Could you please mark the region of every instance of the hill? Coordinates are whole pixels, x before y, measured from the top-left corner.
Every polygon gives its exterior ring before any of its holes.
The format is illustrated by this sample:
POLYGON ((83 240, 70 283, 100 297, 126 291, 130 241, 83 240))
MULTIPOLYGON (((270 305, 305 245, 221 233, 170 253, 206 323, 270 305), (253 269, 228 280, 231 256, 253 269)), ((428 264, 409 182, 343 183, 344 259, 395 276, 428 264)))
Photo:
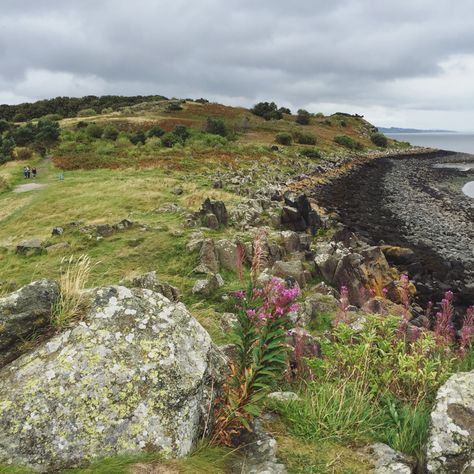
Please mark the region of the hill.
MULTIPOLYGON (((254 240, 262 230, 266 232, 265 249, 268 269, 302 285, 301 301, 314 296, 314 288, 323 281, 314 264, 314 249, 323 249, 333 232, 322 209, 311 209, 311 202, 283 194, 328 178, 375 157, 412 150, 392 140, 383 141, 373 126, 361 117, 341 113, 328 116, 299 113, 295 116, 268 103, 261 108, 276 111, 281 118, 266 119, 247 109, 199 101, 156 98, 94 115, 79 111, 79 117, 35 117, 31 124, 9 123, 3 125, 2 142, 14 141, 16 147, 8 152, 0 171, 0 291, 3 295, 32 281, 44 278, 60 280, 80 255, 86 255, 92 263, 86 285, 98 287, 133 280, 136 276, 155 271, 158 280, 178 288, 181 300, 207 330, 216 344, 235 342, 230 313, 236 312, 231 296, 248 283, 254 240), (39 189, 25 192, 23 170, 26 165, 37 168, 39 189), (208 274, 218 271, 222 280, 208 274)), ((367 472, 370 462, 352 449, 352 442, 362 443, 370 439, 390 440, 398 448, 419 455, 420 441, 402 443, 397 437, 411 413, 421 416, 411 405, 403 413, 403 423, 387 421, 380 413, 370 412, 368 430, 376 430, 376 435, 354 434, 354 428, 346 424, 334 436, 321 433, 315 442, 311 429, 302 435, 291 421, 295 415, 283 409, 290 420, 275 422, 269 427, 280 443, 280 458, 296 473, 305 465, 316 472, 367 472), (382 419, 390 427, 382 434, 378 426, 382 419)), ((202 446, 191 459, 170 462, 170 472, 226 472, 230 451, 202 446)), ((320 336, 330 329, 337 312, 337 302, 331 292, 316 301, 318 318, 308 325, 308 337, 320 336)), ((37 332, 17 348, 22 353, 42 342, 37 332)), ((125 472, 137 459, 106 461, 118 466, 114 472, 125 472)), ((370 398, 347 403, 371 411, 370 398)), ((335 381, 322 385, 330 405, 335 381)), ((105 464, 87 472, 109 472, 105 464)), ((308 403, 315 403, 316 392, 309 393, 308 403)), ((297 390, 290 380, 287 387, 297 390)), ((154 462, 150 455, 144 462, 154 462)))

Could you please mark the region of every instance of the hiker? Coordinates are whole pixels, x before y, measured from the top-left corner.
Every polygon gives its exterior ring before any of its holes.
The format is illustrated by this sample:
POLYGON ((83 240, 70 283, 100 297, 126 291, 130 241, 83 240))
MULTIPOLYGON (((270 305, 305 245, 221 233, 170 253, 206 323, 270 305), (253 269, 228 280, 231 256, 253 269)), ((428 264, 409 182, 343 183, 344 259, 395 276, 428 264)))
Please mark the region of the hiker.
POLYGON ((31 171, 32 173, 32 177, 35 178, 36 178, 37 174, 37 171, 35 167, 33 167, 31 171))
POLYGON ((23 173, 25 180, 28 176, 28 171, 26 166, 25 165, 23 172, 23 173))
POLYGON ((30 167, 28 165, 26 168, 26 172, 27 176, 25 176, 29 179, 31 175, 30 167))

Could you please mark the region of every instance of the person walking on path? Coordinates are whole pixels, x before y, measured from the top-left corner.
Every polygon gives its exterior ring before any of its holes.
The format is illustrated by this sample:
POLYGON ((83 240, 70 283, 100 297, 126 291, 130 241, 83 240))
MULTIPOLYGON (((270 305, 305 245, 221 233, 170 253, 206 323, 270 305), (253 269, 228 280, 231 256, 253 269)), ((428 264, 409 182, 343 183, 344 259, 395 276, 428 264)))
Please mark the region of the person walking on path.
POLYGON ((37 170, 34 166, 31 171, 32 173, 32 177, 35 178, 36 178, 37 174, 37 170))
POLYGON ((27 176, 28 180, 31 176, 31 171, 29 166, 26 167, 27 176))
POLYGON ((26 165, 23 170, 24 179, 27 179, 28 171, 26 165))

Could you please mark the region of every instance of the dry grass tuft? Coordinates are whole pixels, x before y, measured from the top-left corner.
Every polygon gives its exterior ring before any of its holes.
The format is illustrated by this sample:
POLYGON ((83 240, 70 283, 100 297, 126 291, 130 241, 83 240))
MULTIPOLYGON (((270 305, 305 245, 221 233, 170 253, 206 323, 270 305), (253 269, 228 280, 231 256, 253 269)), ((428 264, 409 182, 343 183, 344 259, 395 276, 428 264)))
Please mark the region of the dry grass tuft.
POLYGON ((52 316, 52 324, 54 328, 62 330, 70 326, 72 322, 80 318, 84 311, 86 304, 86 298, 83 290, 84 290, 93 267, 90 258, 86 255, 81 255, 76 261, 73 256, 62 259, 61 264, 60 291, 60 297, 52 316))

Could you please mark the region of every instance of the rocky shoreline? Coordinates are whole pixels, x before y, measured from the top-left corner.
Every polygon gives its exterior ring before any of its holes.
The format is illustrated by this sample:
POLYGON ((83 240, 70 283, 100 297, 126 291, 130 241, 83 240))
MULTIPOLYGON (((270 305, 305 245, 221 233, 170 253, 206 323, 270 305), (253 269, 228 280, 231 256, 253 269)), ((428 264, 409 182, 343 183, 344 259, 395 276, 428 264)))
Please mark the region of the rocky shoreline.
POLYGON ((362 164, 311 189, 311 196, 320 205, 332 213, 336 219, 374 245, 382 241, 386 244, 407 247, 413 250, 417 258, 406 262, 398 262, 398 266, 409 272, 418 289, 420 303, 426 304, 428 300, 439 301, 446 290, 451 289, 455 292, 457 305, 465 308, 474 301, 474 200, 461 192, 462 183, 471 179, 473 172, 432 167, 436 163, 473 162, 474 156, 444 151, 435 151, 419 155, 382 157, 362 164))

